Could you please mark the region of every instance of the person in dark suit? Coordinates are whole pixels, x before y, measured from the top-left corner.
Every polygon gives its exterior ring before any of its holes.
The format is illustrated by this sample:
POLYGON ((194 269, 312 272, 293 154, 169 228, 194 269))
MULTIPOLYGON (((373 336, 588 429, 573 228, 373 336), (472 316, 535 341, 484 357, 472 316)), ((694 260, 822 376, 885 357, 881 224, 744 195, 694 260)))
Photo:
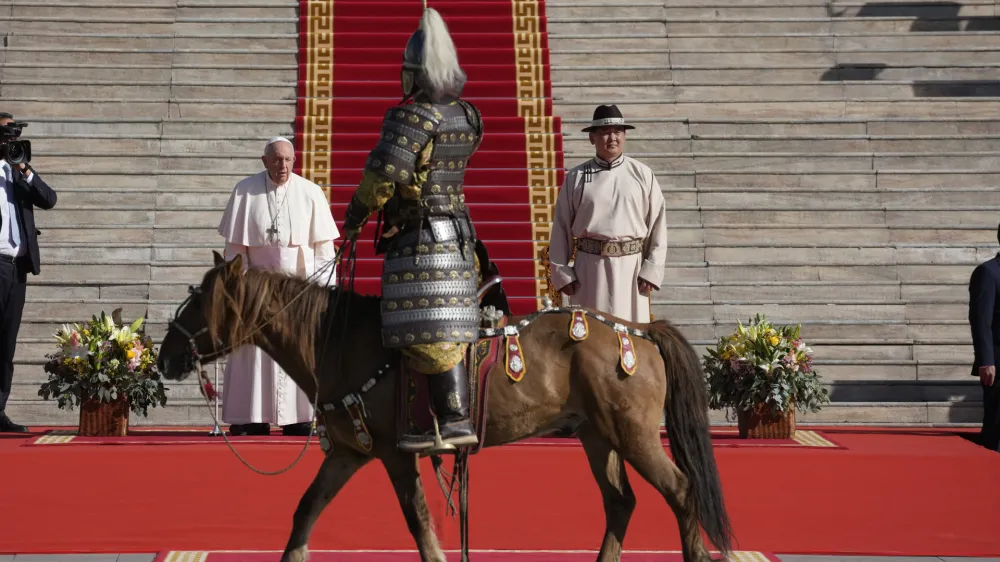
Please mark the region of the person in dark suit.
MULTIPOLYGON (((38 275, 41 270, 34 217, 34 208, 51 209, 56 205, 57 195, 29 165, 23 163, 12 165, 4 158, 0 163, 0 183, 3 187, 3 195, 0 199, 0 432, 27 432, 27 428, 12 421, 7 415, 5 410, 12 388, 14 354, 25 298, 27 272, 38 275)), ((0 113, 0 127, 15 121, 10 113, 0 113)))
MULTIPOLYGON (((994 258, 977 266, 970 279, 969 319, 974 347, 974 361, 972 375, 979 377, 983 391, 983 400, 984 414, 981 435, 981 444, 991 450, 1000 451, 1000 386, 996 379, 996 358, 1000 353, 1000 301, 997 297, 1000 293, 1000 252, 994 258)), ((1000 225, 998 225, 998 242, 1000 242, 1000 225)))

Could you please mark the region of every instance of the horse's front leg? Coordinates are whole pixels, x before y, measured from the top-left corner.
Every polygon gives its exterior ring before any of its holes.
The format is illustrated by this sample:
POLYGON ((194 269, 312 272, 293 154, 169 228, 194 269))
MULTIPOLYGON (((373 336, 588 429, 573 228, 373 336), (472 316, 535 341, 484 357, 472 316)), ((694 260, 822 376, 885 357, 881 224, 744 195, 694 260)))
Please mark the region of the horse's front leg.
POLYGON ((408 527, 416 543, 422 562, 446 562, 446 558, 439 545, 433 526, 433 520, 427 505, 419 473, 419 463, 416 455, 400 452, 381 458, 394 487, 408 527))
POLYGON ((293 517, 293 529, 280 562, 306 562, 308 553, 307 544, 314 524, 322 512, 352 476, 371 459, 348 448, 335 445, 323 462, 315 478, 302 497, 293 517))

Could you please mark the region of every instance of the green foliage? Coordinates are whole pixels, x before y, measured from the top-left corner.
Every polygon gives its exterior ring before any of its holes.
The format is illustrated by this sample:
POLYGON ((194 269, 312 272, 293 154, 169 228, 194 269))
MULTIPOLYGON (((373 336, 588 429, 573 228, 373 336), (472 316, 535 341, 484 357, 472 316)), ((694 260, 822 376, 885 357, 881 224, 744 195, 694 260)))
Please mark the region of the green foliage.
POLYGON ((49 379, 42 385, 37 394, 44 399, 56 399, 59 408, 71 410, 88 398, 110 403, 123 396, 128 399, 131 412, 148 416, 148 407, 166 406, 166 391, 156 365, 156 355, 151 338, 144 333, 142 317, 127 325, 122 322, 119 307, 109 316, 102 312, 83 325, 63 325, 54 335, 59 347, 56 353, 47 355, 48 360, 44 367, 49 379))
POLYGON ((793 406, 801 411, 817 412, 823 404, 829 403, 829 391, 823 386, 819 376, 812 368, 812 351, 800 338, 800 326, 774 326, 762 315, 758 314, 745 326, 739 322, 736 330, 729 336, 720 338, 716 348, 706 348, 707 354, 702 357, 709 389, 709 406, 714 409, 730 408, 736 411, 749 411, 762 404, 776 414, 784 413, 793 406))

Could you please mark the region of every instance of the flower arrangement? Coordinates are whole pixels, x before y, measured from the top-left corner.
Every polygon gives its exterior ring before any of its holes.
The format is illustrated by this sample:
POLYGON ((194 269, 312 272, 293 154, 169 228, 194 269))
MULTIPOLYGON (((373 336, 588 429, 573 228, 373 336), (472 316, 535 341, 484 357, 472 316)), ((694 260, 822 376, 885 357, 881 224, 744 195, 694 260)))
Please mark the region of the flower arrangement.
POLYGON ((148 407, 166 406, 166 391, 156 365, 157 359, 151 338, 142 331, 143 317, 127 325, 122 322, 120 307, 109 316, 103 312, 85 324, 63 325, 54 335, 59 350, 49 355, 43 370, 49 374, 48 381, 42 384, 37 394, 44 399, 56 398, 59 407, 72 410, 72 406, 97 402, 126 404, 135 414, 148 415, 148 407))
POLYGON ((703 361, 708 380, 710 407, 714 409, 730 408, 738 412, 762 411, 773 416, 781 416, 797 409, 816 413, 822 404, 829 403, 829 393, 812 367, 812 351, 800 337, 801 325, 776 327, 763 316, 758 313, 745 327, 740 321, 734 333, 720 339, 715 349, 709 347, 703 361))

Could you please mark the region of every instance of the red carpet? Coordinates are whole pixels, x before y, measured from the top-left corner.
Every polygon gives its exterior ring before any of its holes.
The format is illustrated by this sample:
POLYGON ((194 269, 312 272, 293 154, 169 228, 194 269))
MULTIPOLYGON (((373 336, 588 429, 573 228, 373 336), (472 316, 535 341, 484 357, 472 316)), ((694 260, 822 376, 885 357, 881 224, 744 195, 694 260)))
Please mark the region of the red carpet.
MULTIPOLYGON (((469 78, 464 95, 484 112, 484 144, 470 162, 466 179, 467 201, 478 232, 498 262, 515 315, 535 311, 545 290, 544 272, 536 262, 547 241, 555 196, 562 179, 563 157, 559 119, 552 116, 548 40, 543 0, 489 0, 485 1, 431 0, 429 4, 443 15, 459 51, 459 59, 469 78)), ((385 111, 401 99, 399 75, 403 46, 419 24, 423 3, 414 0, 376 1, 301 0, 298 105, 296 124, 297 172, 328 189, 333 215, 341 227, 346 205, 359 181, 368 151, 375 145, 385 111)), ((378 294, 381 259, 375 259, 372 243, 374 224, 361 233, 356 290, 378 294)))
MULTIPOLYGON (((880 432, 861 429, 822 430, 847 449, 720 448, 715 450, 739 550, 757 552, 959 556, 1000 556, 1000 535, 994 531, 1000 517, 1000 486, 995 486, 1000 457, 946 431, 880 432)), ((321 453, 315 448, 290 472, 278 477, 259 476, 242 465, 224 446, 21 447, 24 437, 3 436, 0 441, 4 478, 18 485, 5 487, 0 518, 0 553, 145 552, 230 550, 281 550, 288 535, 291 514, 319 464, 321 453)), ((580 447, 504 447, 485 451, 471 459, 471 535, 473 548, 488 550, 590 550, 598 548, 604 527, 600 497, 580 447)), ((319 519, 311 547, 317 550, 408 550, 414 547, 383 469, 374 463, 357 474, 319 519)), ((675 519, 660 496, 630 471, 638 502, 625 544, 628 550, 679 550, 675 519)), ((298 453, 300 445, 249 445, 239 448, 242 455, 264 471, 286 467, 298 453)), ((442 497, 425 461, 424 482, 445 549, 458 548, 457 522, 444 516, 442 497)))
MULTIPOLYGON (((103 437, 77 436, 75 428, 65 428, 42 431, 37 438, 23 440, 22 446, 47 447, 70 445, 76 446, 185 445, 199 445, 218 446, 226 444, 221 436, 209 436, 210 427, 185 429, 167 428, 130 428, 128 437, 103 437)), ((842 448, 834 439, 824 433, 806 430, 799 430, 794 439, 740 439, 737 431, 728 429, 712 429, 712 447, 799 448, 803 447, 842 448)), ((249 444, 260 445, 284 445, 293 444, 304 445, 306 437, 283 436, 275 429, 270 436, 227 436, 234 447, 240 448, 249 444)), ((514 447, 580 447, 580 441, 574 438, 538 437, 508 445, 514 447)), ((665 448, 669 444, 664 434, 663 442, 665 448)), ((318 438, 312 437, 312 443, 318 443, 318 438)))

